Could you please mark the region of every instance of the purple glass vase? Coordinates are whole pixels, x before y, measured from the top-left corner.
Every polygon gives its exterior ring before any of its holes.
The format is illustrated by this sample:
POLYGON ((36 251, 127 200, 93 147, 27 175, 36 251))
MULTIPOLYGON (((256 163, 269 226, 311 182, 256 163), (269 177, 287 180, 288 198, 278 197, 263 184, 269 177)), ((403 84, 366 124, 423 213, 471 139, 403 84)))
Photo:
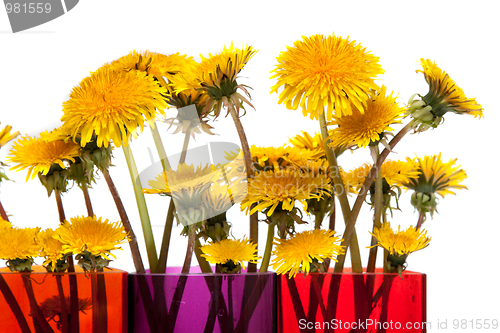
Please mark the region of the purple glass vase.
MULTIPOLYGON (((179 267, 167 268, 166 274, 129 274, 129 331, 139 333, 156 333, 160 332, 171 333, 200 332, 248 332, 271 333, 277 331, 276 308, 276 273, 208 274, 198 273, 181 274, 179 267)), ((191 272, 197 269, 193 268, 191 272)))

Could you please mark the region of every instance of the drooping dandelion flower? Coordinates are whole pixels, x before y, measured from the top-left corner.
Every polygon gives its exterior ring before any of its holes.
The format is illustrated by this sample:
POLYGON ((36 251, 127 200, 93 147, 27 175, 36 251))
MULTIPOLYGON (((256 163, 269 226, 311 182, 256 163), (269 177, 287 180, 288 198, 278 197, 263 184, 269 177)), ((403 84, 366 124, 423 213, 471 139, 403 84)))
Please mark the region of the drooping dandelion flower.
POLYGON ((481 118, 483 115, 483 107, 473 98, 471 99, 466 97, 464 91, 450 78, 448 74, 440 69, 435 63, 428 59, 421 59, 420 62, 423 69, 416 71, 423 73, 426 81, 429 85, 429 92, 424 96, 419 95, 421 100, 410 98, 410 108, 408 112, 415 119, 417 127, 419 131, 424 131, 430 128, 436 128, 443 120, 443 116, 448 112, 452 112, 458 114, 467 114, 481 118))
POLYGON ((53 141, 47 142, 40 138, 24 137, 14 143, 8 157, 8 161, 16 164, 10 170, 21 170, 28 169, 27 180, 31 177, 32 179, 38 174, 47 175, 52 166, 56 164, 62 169, 66 168, 64 161, 68 161, 75 162, 75 157, 79 156, 79 146, 71 141, 67 142, 61 141, 53 141))
POLYGON ((64 114, 60 120, 64 122, 63 127, 70 132, 72 137, 81 136, 80 143, 82 147, 92 140, 94 133, 97 137, 96 142, 98 147, 108 147, 110 140, 119 148, 121 144, 128 145, 130 135, 135 135, 143 130, 145 121, 151 121, 167 107, 164 97, 168 91, 157 83, 152 76, 148 76, 145 71, 133 71, 113 70, 109 65, 105 65, 87 77, 71 92, 69 100, 63 103, 64 114))
POLYGON ((294 276, 300 271, 308 274, 311 270, 311 263, 318 264, 326 259, 330 259, 336 261, 336 256, 344 253, 344 248, 340 246, 341 238, 335 236, 335 231, 331 230, 316 229, 295 234, 291 239, 281 239, 275 238, 275 249, 273 253, 276 257, 272 264, 273 269, 279 274, 289 273, 290 277, 294 276))
POLYGON ((405 187, 415 191, 412 195, 411 203, 423 216, 427 213, 434 214, 438 203, 436 193, 442 197, 448 194, 455 194, 451 189, 466 189, 468 188, 460 183, 467 177, 466 173, 459 165, 455 165, 457 159, 451 159, 446 163, 441 160, 441 152, 439 155, 427 156, 415 159, 417 170, 420 173, 418 178, 412 178, 407 182, 403 183, 405 187))
POLYGON ((94 256, 100 256, 109 260, 109 256, 116 258, 116 256, 110 252, 121 248, 120 245, 128 242, 129 238, 121 222, 109 222, 108 218, 103 221, 102 217, 97 218, 96 216, 88 217, 79 217, 77 216, 62 224, 56 231, 56 236, 63 244, 63 253, 72 253, 77 254, 87 252, 94 256))
POLYGON ((362 112, 354 107, 352 114, 339 117, 333 117, 332 124, 337 126, 332 129, 329 137, 331 141, 331 146, 348 145, 357 145, 361 147, 365 147, 372 143, 376 143, 384 139, 384 132, 393 131, 392 124, 400 123, 406 111, 396 103, 396 97, 391 94, 386 96, 386 87, 382 85, 382 88, 378 91, 370 93, 370 99, 366 102, 366 106, 362 112))
POLYGON ((295 110, 300 106, 304 116, 310 115, 311 119, 318 119, 318 115, 326 109, 326 120, 331 120, 334 113, 339 117, 352 114, 353 107, 363 111, 369 98, 368 94, 371 89, 379 89, 374 81, 375 77, 384 72, 378 62, 379 58, 374 56, 359 44, 354 41, 333 35, 325 36, 318 34, 310 37, 303 36, 301 40, 296 41, 292 47, 287 47, 287 51, 282 52, 277 59, 278 63, 272 72, 274 75, 270 78, 277 78, 278 82, 271 89, 271 93, 276 92, 283 86, 278 103, 286 103, 287 108, 295 110))

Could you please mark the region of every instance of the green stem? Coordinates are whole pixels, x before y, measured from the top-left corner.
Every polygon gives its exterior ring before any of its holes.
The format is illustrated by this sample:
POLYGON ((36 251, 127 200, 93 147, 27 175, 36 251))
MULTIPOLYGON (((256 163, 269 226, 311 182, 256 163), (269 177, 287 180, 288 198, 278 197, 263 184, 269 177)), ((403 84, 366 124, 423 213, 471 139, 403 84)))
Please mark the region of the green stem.
POLYGON ((273 244, 274 234, 275 224, 273 223, 269 223, 266 243, 264 251, 264 255, 261 264, 259 271, 259 272, 263 273, 268 271, 273 244))
MULTIPOLYGON (((376 161, 378 162, 374 164, 364 182, 361 190, 357 197, 354 205, 344 233, 344 241, 340 244, 346 248, 351 244, 351 238, 355 231, 354 227, 358 216, 367 194, 371 185, 372 184, 378 170, 389 154, 400 140, 413 128, 414 122, 413 120, 402 129, 398 133, 391 141, 389 144, 390 149, 385 148, 376 161)), ((338 261, 335 266, 335 272, 342 272, 345 261, 345 254, 337 257, 338 261)))
POLYGON ((148 211, 144 195, 136 164, 129 144, 123 146, 123 150, 130 174, 133 186, 142 226, 145 242, 149 263, 151 272, 157 272, 158 259, 148 211))
MULTIPOLYGON (((374 210, 374 216, 372 232, 373 234, 376 228, 380 228, 381 224, 381 219, 384 207, 383 196, 383 185, 382 168, 378 168, 377 175, 375 181, 375 187, 374 210)), ((371 238, 371 247, 369 252, 369 256, 367 268, 367 272, 373 272, 375 271, 378 247, 376 246, 377 240, 373 235, 371 238)), ((380 152, 378 146, 371 146, 372 154, 374 158, 374 163, 376 163, 380 152)))
POLYGON ((157 151, 159 155, 163 170, 166 171, 171 169, 171 167, 169 163, 163 143, 156 124, 153 125, 155 126, 151 126, 151 130, 154 141, 157 151))
MULTIPOLYGON (((162 239, 157 269, 157 273, 164 273, 166 270, 169 247, 171 235, 173 225, 175 206, 172 200, 170 200, 164 231, 162 239)), ((151 127, 151 131, 155 144, 157 151, 159 155, 162 166, 163 171, 165 172, 171 169, 171 165, 170 164, 160 135, 158 129, 157 125, 151 127)))
POLYGON ((201 249, 201 244, 198 238, 197 240, 196 238, 194 252, 198 261, 202 273, 213 273, 212 269, 209 262, 205 259, 207 258, 201 256, 202 252, 201 249))
MULTIPOLYGON (((238 134, 240 139, 242 151, 243 155, 248 179, 253 178, 254 174, 254 170, 252 162, 252 158, 247 138, 241 122, 239 118, 238 114, 233 106, 231 106, 227 109, 229 109, 238 134)), ((252 243, 258 244, 258 213, 256 212, 250 215, 249 228, 249 238, 252 243)), ((248 272, 256 272, 257 268, 256 264, 252 263, 248 263, 248 272)), ((253 208, 254 206, 250 207, 253 208)))
MULTIPOLYGON (((330 142, 326 125, 325 111, 319 114, 319 119, 323 141, 324 141, 325 153, 330 166, 330 174, 334 182, 335 188, 335 192, 339 200, 344 220, 347 227, 347 222, 351 217, 351 211, 347 196, 347 192, 344 186, 335 154, 332 148, 328 145, 330 142)), ((356 234, 354 230, 349 236, 350 237, 349 241, 351 244, 350 250, 352 265, 352 271, 358 273, 363 273, 360 251, 356 234)), ((346 236, 344 232, 344 240, 346 236)))
POLYGON ((185 134, 184 143, 183 141, 183 146, 179 162, 179 164, 185 163, 186 158, 187 154, 187 150, 189 143, 191 131, 192 130, 188 129, 185 134))

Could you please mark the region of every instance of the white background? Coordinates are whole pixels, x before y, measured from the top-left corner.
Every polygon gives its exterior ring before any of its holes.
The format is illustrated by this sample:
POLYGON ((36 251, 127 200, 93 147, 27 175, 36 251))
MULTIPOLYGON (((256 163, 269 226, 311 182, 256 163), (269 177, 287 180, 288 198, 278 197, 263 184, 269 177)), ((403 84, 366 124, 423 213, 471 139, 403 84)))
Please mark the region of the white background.
MULTIPOLYGON (((436 61, 464 90, 467 96, 476 98, 485 108, 483 120, 450 114, 438 129, 421 134, 408 136, 396 147, 393 159, 442 153, 445 160, 456 157, 469 176, 464 183, 470 188, 446 197, 438 206, 439 214, 424 224, 433 240, 428 248, 409 256, 409 269, 428 274, 428 320, 436 331, 438 322, 448 321, 448 329, 452 330, 452 319, 500 319, 498 276, 500 230, 496 197, 498 192, 497 141, 499 117, 497 102, 499 73, 497 48, 499 27, 493 2, 425 1, 413 2, 341 2, 335 1, 287 2, 238 2, 228 1, 192 2, 83 0, 65 16, 25 32, 12 34, 5 12, 0 9, 0 126, 9 124, 23 133, 34 135, 59 125, 62 107, 72 88, 92 70, 133 50, 148 50, 167 54, 179 52, 194 56, 216 52, 231 41, 250 44, 259 50, 241 74, 239 82, 253 87, 252 97, 256 110, 250 109, 242 120, 250 143, 261 146, 280 146, 301 130, 313 132, 320 128, 317 123, 277 103, 278 95, 269 93, 274 81, 268 80, 279 53, 302 36, 333 33, 356 40, 378 57, 386 72, 378 81, 399 94, 402 103, 414 93, 426 94, 427 87, 422 74, 415 74, 421 57, 436 61)), ((58 217, 54 196, 49 198, 37 179, 25 182, 26 172, 9 171, 8 175, 16 182, 4 182, 1 187, 0 199, 16 226, 58 227, 58 217)), ((142 236, 130 180, 121 149, 115 149, 111 174, 125 203, 139 240, 142 236)), ((90 192, 96 214, 115 221, 118 215, 104 181, 100 179, 90 192)), ((166 214, 167 199, 147 196, 158 247, 166 214)), ((151 163, 147 147, 156 155, 148 128, 143 135, 132 145, 139 169, 143 169, 151 163)), ((214 125, 218 138, 198 138, 193 147, 207 140, 239 142, 230 118, 220 118, 214 125)), ((63 197, 67 217, 86 214, 82 193, 75 187, 63 197)), ((396 212, 391 222, 405 227, 416 222, 418 217, 408 202, 410 196, 407 192, 401 198, 403 213, 396 212)), ((185 240, 178 236, 179 228, 174 228, 169 265, 181 265, 185 252, 185 240)), ((236 238, 248 234, 248 219, 235 207, 228 212, 236 238)), ((371 161, 367 149, 340 157, 339 163, 347 170, 371 161)), ((371 214, 366 206, 358 221, 357 229, 362 247, 368 245, 371 214)), ((181 150, 182 134, 172 135, 161 127, 169 155, 181 150)), ((124 246, 113 266, 130 271, 134 271, 128 248, 124 246)), ((5 160, 10 145, 0 150, 0 160, 5 160)), ((261 224, 261 249, 265 240, 265 225, 261 224)), ((364 250, 365 265, 368 251, 364 250)))

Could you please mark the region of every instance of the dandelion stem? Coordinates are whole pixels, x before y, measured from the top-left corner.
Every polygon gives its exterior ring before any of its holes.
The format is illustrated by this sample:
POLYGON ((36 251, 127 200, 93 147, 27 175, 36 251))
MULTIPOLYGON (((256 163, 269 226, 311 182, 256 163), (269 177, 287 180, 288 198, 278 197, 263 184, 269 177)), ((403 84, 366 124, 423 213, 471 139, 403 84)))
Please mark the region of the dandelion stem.
POLYGON ((259 271, 261 273, 267 272, 270 261, 271 254, 273 245, 274 234, 275 224, 273 223, 269 223, 266 243, 264 251, 264 255, 261 264, 259 271))
MULTIPOLYGON (((374 233, 375 229, 381 227, 381 220, 383 212, 383 183, 382 172, 381 168, 378 168, 375 183, 374 213, 372 233, 374 233)), ((369 253, 369 257, 367 267, 367 272, 374 272, 376 267, 377 251, 378 247, 376 246, 377 240, 373 235, 371 238, 371 246, 369 253)), ((375 164, 380 154, 378 146, 371 146, 372 154, 374 157, 374 162, 375 164)))
POLYGON ((64 223, 65 219, 65 214, 64 209, 62 204, 61 193, 59 190, 56 190, 54 191, 57 205, 59 217, 59 220, 61 224, 64 223))
POLYGON ((196 238, 195 243, 194 251, 200 267, 202 273, 213 273, 212 269, 209 263, 206 259, 206 258, 201 256, 202 252, 201 249, 201 244, 198 238, 197 240, 196 238))
POLYGON ((4 276, 0 273, 0 291, 6 302, 10 308, 13 314, 16 319, 18 326, 22 333, 32 333, 29 327, 25 317, 21 308, 20 307, 18 302, 4 278, 4 276))
POLYGON ((91 201, 89 194, 88 187, 86 183, 85 182, 81 184, 81 188, 84 195, 85 203, 87 211, 87 213, 89 217, 93 217, 94 215, 93 209, 91 201))
MULTIPOLYGON (((354 205, 344 233, 344 239, 340 245, 346 248, 350 246, 351 238, 355 231, 354 227, 358 216, 367 194, 371 185, 372 184, 378 170, 389 154, 400 140, 414 127, 414 121, 412 121, 399 131, 389 144, 390 149, 385 149, 379 156, 376 163, 374 164, 365 180, 356 200, 354 205)), ((335 272, 342 272, 345 261, 345 254, 337 256, 338 261, 335 266, 335 272)))
MULTIPOLYGON (((159 256, 157 269, 157 273, 164 273, 166 270, 168 254, 174 217, 175 206, 173 200, 170 200, 163 234, 159 256)), ((157 151, 159 155, 162 166, 163 171, 165 172, 171 169, 171 166, 167 157, 165 149, 159 133, 158 128, 155 123, 155 126, 151 126, 151 130, 157 151)))
MULTIPOLYGON (((325 151, 330 167, 330 174, 334 182, 335 188, 335 192, 339 201, 346 226, 351 216, 351 211, 347 196, 347 192, 344 187, 335 153, 332 148, 328 146, 330 142, 326 125, 325 111, 319 114, 319 119, 323 141, 324 143, 325 151)), ((352 264, 352 272, 362 273, 362 265, 358 242, 357 236, 354 229, 349 237, 353 238, 348 240, 352 243, 350 249, 352 264)), ((344 232, 344 240, 346 236, 344 232)))
POLYGON ((132 228, 124 206, 112 179, 107 169, 100 169, 105 179, 118 211, 121 220, 125 229, 129 236, 130 240, 129 244, 135 268, 137 273, 145 273, 142 259, 140 254, 136 236, 132 228))
POLYGON ((172 199, 170 201, 165 224, 160 251, 159 259, 158 262, 157 273, 163 273, 166 271, 168 254, 171 236, 173 225, 175 206, 172 199))
POLYGON ((4 209, 3 205, 2 205, 0 201, 0 213, 1 219, 2 217, 5 221, 9 221, 8 217, 5 210, 4 209))
POLYGON ((142 186, 133 154, 129 144, 123 146, 123 150, 128 167, 133 186, 138 209, 145 241, 146 248, 151 272, 156 272, 157 270, 158 258, 150 220, 144 194, 142 191, 142 186))
POLYGON ((181 273, 185 274, 189 273, 191 263, 192 259, 192 255, 194 250, 196 235, 196 230, 195 225, 192 225, 188 226, 188 246, 187 248, 185 260, 182 269, 181 273))
MULTIPOLYGON (((241 122, 235 109, 232 105, 228 108, 230 112, 237 131, 240 139, 242 150, 243 155, 248 179, 253 178, 254 174, 254 170, 252 162, 252 158, 248 141, 241 122)), ((251 242, 257 245, 258 243, 258 213, 256 212, 250 215, 250 224, 249 237, 251 242)), ((257 264, 248 262, 248 272, 257 272, 257 264)), ((250 208, 253 209, 254 205, 250 208)))
POLYGON ((418 221, 416 227, 417 232, 421 227, 422 226, 425 219, 425 214, 421 212, 420 212, 418 221))
MULTIPOLYGON (((77 284, 76 275, 72 274, 69 276, 70 290, 70 314, 78 314, 71 318, 70 331, 75 333, 79 331, 78 298, 78 291, 77 284)), ((58 210, 60 223, 62 224, 66 220, 63 206, 61 196, 61 192, 58 190, 54 190, 58 210)), ((75 271, 73 257, 71 253, 67 255, 68 267, 68 273, 74 273, 75 271)))

